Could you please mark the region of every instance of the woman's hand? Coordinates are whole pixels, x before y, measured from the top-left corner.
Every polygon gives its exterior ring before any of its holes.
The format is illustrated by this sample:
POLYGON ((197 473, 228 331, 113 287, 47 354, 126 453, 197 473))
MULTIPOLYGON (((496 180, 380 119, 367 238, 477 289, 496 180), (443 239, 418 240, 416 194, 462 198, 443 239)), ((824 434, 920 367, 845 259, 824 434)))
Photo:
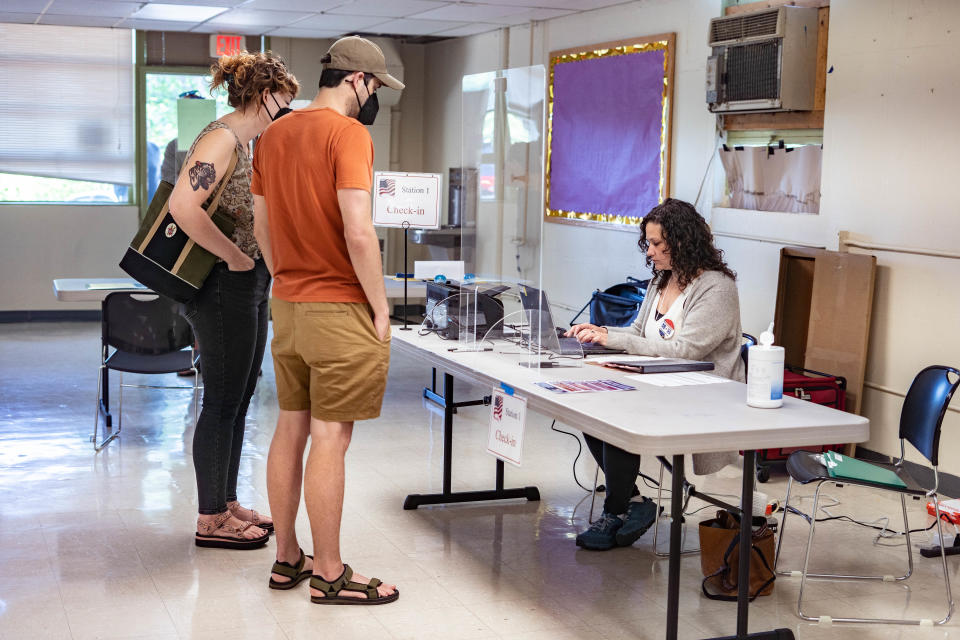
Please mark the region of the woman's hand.
POLYGON ((580 331, 576 336, 577 340, 581 343, 594 343, 606 346, 608 333, 606 328, 593 326, 591 328, 580 331))
POLYGON ((229 271, 248 271, 254 269, 255 265, 254 260, 245 254, 241 253, 236 259, 227 263, 227 267, 229 271))
POLYGON ((596 325, 591 324, 587 323, 583 323, 575 325, 565 333, 565 337, 578 337, 581 332, 589 330, 600 330, 601 328, 596 325))

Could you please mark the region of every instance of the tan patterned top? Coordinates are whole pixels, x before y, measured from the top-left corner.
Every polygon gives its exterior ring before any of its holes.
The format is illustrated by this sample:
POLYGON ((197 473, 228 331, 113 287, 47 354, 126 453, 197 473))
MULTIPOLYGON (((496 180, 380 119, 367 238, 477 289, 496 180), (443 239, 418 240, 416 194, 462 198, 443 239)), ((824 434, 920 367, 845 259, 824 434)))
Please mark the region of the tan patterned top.
MULTIPOLYGON (((231 239, 237 247, 252 259, 257 260, 261 255, 254 233, 253 198, 250 188, 251 183, 252 165, 248 150, 237 138, 236 149, 238 156, 237 164, 223 192, 217 210, 234 217, 236 226, 231 239)), ((233 132, 225 123, 215 120, 206 126, 200 133, 188 152, 187 157, 191 156, 198 141, 210 131, 220 128, 233 132)), ((205 208, 213 198, 213 192, 205 204, 205 208)))

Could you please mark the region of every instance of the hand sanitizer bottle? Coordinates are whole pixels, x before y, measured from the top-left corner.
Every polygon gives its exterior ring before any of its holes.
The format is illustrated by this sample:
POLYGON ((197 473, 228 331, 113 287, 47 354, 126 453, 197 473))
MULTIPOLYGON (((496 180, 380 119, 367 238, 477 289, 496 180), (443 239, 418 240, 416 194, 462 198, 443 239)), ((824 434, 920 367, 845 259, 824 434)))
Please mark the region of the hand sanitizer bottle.
POLYGON ((752 407, 763 408, 777 408, 783 405, 783 397, 784 349, 780 346, 774 346, 773 323, 771 323, 766 331, 759 336, 759 344, 749 348, 747 380, 747 404, 752 407))

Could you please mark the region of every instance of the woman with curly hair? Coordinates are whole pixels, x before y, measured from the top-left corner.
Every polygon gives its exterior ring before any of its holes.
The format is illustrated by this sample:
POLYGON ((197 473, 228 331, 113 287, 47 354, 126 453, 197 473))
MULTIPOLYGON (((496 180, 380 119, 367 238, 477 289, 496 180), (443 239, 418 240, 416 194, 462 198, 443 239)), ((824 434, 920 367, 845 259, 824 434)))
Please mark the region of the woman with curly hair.
POLYGON ((237 486, 247 409, 255 388, 266 344, 270 277, 254 235, 250 143, 274 120, 289 111, 288 104, 298 94, 299 84, 280 59, 267 53, 242 53, 222 57, 212 65, 211 91, 224 86, 233 111, 204 127, 191 147, 169 200, 171 216, 192 240, 220 258, 197 294, 187 305, 186 315, 197 337, 204 388, 202 411, 195 427, 192 450, 200 505, 195 541, 198 546, 243 549, 264 546, 273 527, 272 520, 237 502, 237 486), (217 209, 235 219, 235 230, 228 236, 221 232, 201 206, 211 199, 221 180, 227 180, 217 209), (237 162, 227 175, 234 154, 237 162))
MULTIPOLYGON (((736 276, 724 262, 722 252, 716 248, 708 225, 690 203, 668 198, 648 213, 641 222, 639 245, 652 272, 652 279, 636 321, 630 327, 603 327, 590 324, 577 324, 568 333, 582 342, 595 342, 639 355, 689 359, 714 362, 716 374, 738 381, 745 380, 744 366, 740 357, 741 327, 736 276)), ((584 433, 589 449, 604 473, 607 487, 603 515, 590 528, 577 536, 577 545, 594 551, 632 545, 656 520, 658 514, 652 500, 636 494, 635 484, 641 458, 584 433)), ((712 473, 735 461, 733 454, 695 454, 694 467, 697 474, 712 473)))

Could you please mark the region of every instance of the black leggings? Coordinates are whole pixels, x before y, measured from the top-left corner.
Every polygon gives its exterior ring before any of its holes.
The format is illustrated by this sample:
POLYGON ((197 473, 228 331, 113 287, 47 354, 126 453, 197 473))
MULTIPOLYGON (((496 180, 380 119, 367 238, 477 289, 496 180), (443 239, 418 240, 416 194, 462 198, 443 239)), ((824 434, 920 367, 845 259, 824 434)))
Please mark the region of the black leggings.
POLYGON ((597 463, 603 471, 605 477, 606 493, 604 504, 604 511, 610 514, 617 515, 626 513, 639 471, 641 459, 639 455, 633 454, 584 433, 584 438, 589 449, 597 463))
POLYGON ((230 272, 224 263, 218 263, 211 272, 197 296, 187 305, 187 316, 191 323, 199 346, 201 371, 204 386, 202 410, 195 428, 193 443, 193 458, 197 483, 200 514, 219 514, 226 510, 226 503, 237 499, 237 482, 248 406, 256 386, 267 339, 269 272, 261 258, 250 271, 230 272))

